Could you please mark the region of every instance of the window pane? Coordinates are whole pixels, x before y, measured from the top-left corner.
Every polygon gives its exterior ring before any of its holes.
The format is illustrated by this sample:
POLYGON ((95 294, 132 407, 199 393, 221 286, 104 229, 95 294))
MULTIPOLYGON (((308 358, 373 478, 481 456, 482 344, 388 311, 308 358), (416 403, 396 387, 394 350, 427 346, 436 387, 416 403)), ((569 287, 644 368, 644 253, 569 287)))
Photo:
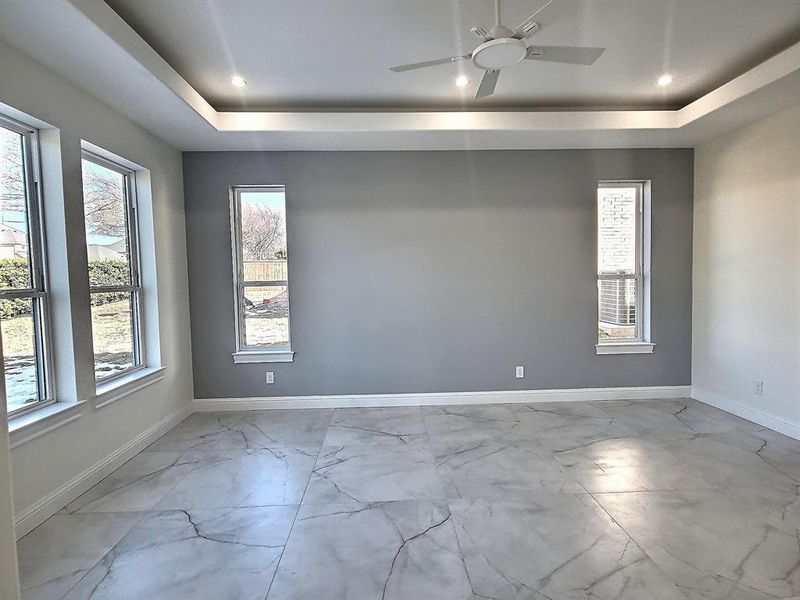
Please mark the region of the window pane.
POLYGON ((127 216, 125 192, 126 178, 123 174, 83 158, 82 163, 84 206, 87 252, 89 264, 90 285, 130 284, 129 247, 127 216))
POLYGON ((621 338, 634 338, 636 334, 636 304, 637 282, 633 277, 626 279, 607 279, 598 281, 599 314, 598 335, 599 340, 611 340, 621 338))
POLYGON ((92 323, 96 380, 104 379, 115 375, 135 365, 134 340, 133 301, 133 292, 117 292, 115 293, 91 293, 91 301, 92 323))
POLYGON ((619 273, 632 274, 636 273, 636 187, 622 187, 618 188, 600 187, 598 191, 598 273, 619 273))
POLYGON ((266 286, 264 287, 246 287, 244 291, 244 299, 245 343, 249 347, 289 348, 289 308, 287 287, 283 286, 266 286))
POLYGON ((9 289, 25 289, 31 287, 31 272, 29 258, 28 220, 26 193, 24 139, 22 135, 0 126, 0 288, 9 289))
POLYGON ((287 259, 275 259, 271 260, 263 260, 245 261, 243 265, 244 267, 244 281, 284 281, 288 280, 287 264, 287 259))
MULTIPOLYGON (((286 244, 285 209, 285 195, 282 189, 274 191, 240 192, 240 204, 242 256, 247 271, 247 263, 253 261, 285 261, 287 257, 286 244)), ((247 275, 245 280, 252 280, 247 275)))
POLYGON ((0 315, 2 319, 2 338, 7 394, 7 404, 9 413, 26 405, 40 400, 38 378, 38 364, 34 331, 33 302, 29 297, 25 299, 0 300, 0 315))

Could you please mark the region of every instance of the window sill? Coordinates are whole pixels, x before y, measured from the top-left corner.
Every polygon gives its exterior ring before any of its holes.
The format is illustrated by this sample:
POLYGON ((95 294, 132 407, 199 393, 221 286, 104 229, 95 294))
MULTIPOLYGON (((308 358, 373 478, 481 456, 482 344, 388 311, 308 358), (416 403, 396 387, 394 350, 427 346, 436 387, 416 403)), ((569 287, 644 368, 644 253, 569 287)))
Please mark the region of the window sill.
POLYGON ((248 351, 240 351, 232 354, 234 364, 272 363, 286 363, 293 362, 294 352, 290 350, 280 351, 254 350, 248 351))
POLYGON ((628 343, 622 342, 606 343, 596 345, 596 354, 600 355, 619 354, 649 354, 653 353, 654 343, 642 342, 632 342, 628 343))
POLYGON ((163 379, 165 367, 153 367, 138 370, 118 379, 97 386, 94 404, 96 410, 134 393, 163 379))
POLYGON ((57 402, 43 408, 26 413, 9 421, 9 427, 10 449, 15 448, 44 435, 60 427, 78 419, 81 415, 80 408, 86 403, 82 401, 75 403, 69 403, 57 402))

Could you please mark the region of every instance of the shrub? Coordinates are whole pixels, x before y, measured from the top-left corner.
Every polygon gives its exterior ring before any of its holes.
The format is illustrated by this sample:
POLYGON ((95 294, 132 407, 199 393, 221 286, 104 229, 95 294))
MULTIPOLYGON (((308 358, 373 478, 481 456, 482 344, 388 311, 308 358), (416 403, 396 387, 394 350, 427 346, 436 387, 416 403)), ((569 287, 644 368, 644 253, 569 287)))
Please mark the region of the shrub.
MULTIPOLYGON (((5 289, 14 289, 25 288, 30 286, 27 259, 16 257, 14 258, 0 259, 0 288, 5 289)), ((0 303, 0 318, 8 318, 24 314, 29 314, 31 309, 31 304, 30 300, 24 299, 16 299, 14 300, 5 300, 0 303)))
MULTIPOLYGON (((129 283, 127 262, 120 259, 99 259, 89 261, 89 282, 91 286, 108 285, 124 285, 129 283)), ((95 306, 126 300, 129 295, 126 293, 109 293, 100 295, 95 294, 92 298, 92 305, 95 306)))
MULTIPOLYGON (((128 274, 126 261, 119 259, 101 259, 89 261, 89 285, 123 285, 128 283, 128 274)), ((14 258, 0 259, 0 289, 18 289, 30 286, 27 260, 23 258, 14 258)), ((16 299, 0 301, 0 318, 6 319, 27 314, 31 312, 31 302, 27 299, 16 299)), ((95 295, 92 299, 92 305, 97 306, 127 299, 127 293, 115 293, 113 294, 95 295)))

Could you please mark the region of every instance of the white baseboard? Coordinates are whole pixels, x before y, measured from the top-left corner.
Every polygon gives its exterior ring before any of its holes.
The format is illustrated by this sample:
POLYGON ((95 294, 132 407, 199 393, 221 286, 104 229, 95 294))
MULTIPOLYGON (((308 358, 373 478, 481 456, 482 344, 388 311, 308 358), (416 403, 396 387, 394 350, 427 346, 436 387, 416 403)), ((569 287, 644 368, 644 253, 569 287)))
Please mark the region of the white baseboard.
POLYGON ((333 395, 194 399, 195 410, 199 412, 318 408, 388 407, 397 406, 446 405, 524 403, 602 400, 656 399, 689 397, 691 386, 652 386, 638 387, 492 391, 480 392, 422 393, 361 395, 333 395))
POLYGON ((164 418, 110 454, 32 505, 16 514, 16 538, 19 539, 60 510, 67 504, 78 497, 144 449, 157 439, 173 428, 193 412, 193 407, 189 405, 164 418))
POLYGON ((691 392, 691 398, 742 418, 798 440, 800 440, 800 426, 784 419, 723 397, 692 385, 691 392))

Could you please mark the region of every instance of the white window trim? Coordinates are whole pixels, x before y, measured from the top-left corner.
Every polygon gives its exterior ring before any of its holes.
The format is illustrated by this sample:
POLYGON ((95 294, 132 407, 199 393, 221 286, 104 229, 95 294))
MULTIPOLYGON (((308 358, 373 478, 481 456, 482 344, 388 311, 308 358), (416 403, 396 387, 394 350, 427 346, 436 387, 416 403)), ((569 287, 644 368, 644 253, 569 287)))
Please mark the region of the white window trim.
POLYGON ((17 409, 7 415, 10 423, 19 419, 22 424, 43 418, 38 412, 56 404, 55 375, 53 370, 54 358, 52 344, 52 316, 50 312, 50 295, 48 276, 47 249, 44 222, 44 206, 42 194, 38 131, 36 128, 1 114, 0 125, 23 136, 25 145, 25 169, 26 187, 30 192, 26 197, 28 214, 29 248, 28 253, 31 264, 31 288, 27 290, 11 291, 10 295, 17 295, 23 298, 31 298, 34 311, 33 318, 40 321, 39 327, 35 329, 36 337, 37 373, 40 401, 17 409), (37 417, 31 417, 32 413, 37 413, 37 417))
POLYGON ((270 351, 249 350, 245 351, 238 351, 232 354, 234 363, 239 364, 268 363, 284 363, 293 362, 295 353, 291 350, 285 351, 270 351))
POLYGON ((146 367, 132 371, 128 371, 123 375, 98 384, 94 404, 95 409, 99 409, 115 402, 160 381, 164 378, 165 367, 146 367))
MULTIPOLYGON (((236 350, 232 355, 234 364, 279 363, 288 363, 294 361, 294 352, 291 347, 291 308, 289 308, 289 322, 288 326, 289 342, 289 348, 247 347, 245 341, 244 314, 242 308, 242 293, 245 283, 257 284, 266 282, 245 282, 241 245, 240 196, 242 191, 249 192, 264 190, 269 191, 279 189, 283 190, 285 195, 286 186, 282 184, 268 184, 264 185, 238 185, 230 187, 230 205, 231 239, 233 266, 234 311, 236 342, 236 350)), ((288 279, 282 282, 269 282, 273 284, 279 284, 286 287, 290 303, 291 297, 288 279)))
MULTIPOLYGON (((650 298, 651 282, 651 241, 652 237, 651 202, 651 182, 647 180, 600 180, 597 188, 603 187, 626 186, 636 185, 638 198, 639 214, 637 221, 637 236, 640 241, 636 248, 637 256, 637 269, 641 281, 636 309, 637 313, 637 338, 628 338, 617 340, 609 340, 597 341, 596 346, 596 355, 645 354, 653 354, 655 345, 650 338, 651 304, 650 298)), ((599 302, 597 302, 598 316, 599 322, 599 302)), ((595 218, 599 219, 598 211, 595 218)))
POLYGON ((9 428, 10 448, 12 449, 45 435, 58 428, 79 419, 82 415, 81 408, 85 403, 84 401, 67 403, 63 402, 52 403, 38 410, 30 411, 21 414, 9 421, 9 428))
MULTIPOLYGON (((104 389, 113 389, 120 386, 112 385, 118 381, 123 385, 132 376, 137 376, 140 372, 148 369, 146 350, 144 320, 144 289, 141 270, 140 235, 136 181, 136 171, 132 168, 84 146, 81 151, 81 158, 119 173, 125 177, 125 206, 127 221, 129 264, 132 284, 128 285, 98 286, 90 286, 90 298, 92 293, 104 293, 125 292, 130 293, 133 305, 132 315, 134 334, 133 345, 134 365, 123 371, 96 380, 97 393, 102 394, 104 389)), ((105 402, 99 404, 95 403, 96 407, 103 406, 105 402)))
POLYGON ((600 343, 596 344, 596 355, 622 354, 648 354, 653 353, 654 343, 646 342, 617 342, 613 343, 600 343))

